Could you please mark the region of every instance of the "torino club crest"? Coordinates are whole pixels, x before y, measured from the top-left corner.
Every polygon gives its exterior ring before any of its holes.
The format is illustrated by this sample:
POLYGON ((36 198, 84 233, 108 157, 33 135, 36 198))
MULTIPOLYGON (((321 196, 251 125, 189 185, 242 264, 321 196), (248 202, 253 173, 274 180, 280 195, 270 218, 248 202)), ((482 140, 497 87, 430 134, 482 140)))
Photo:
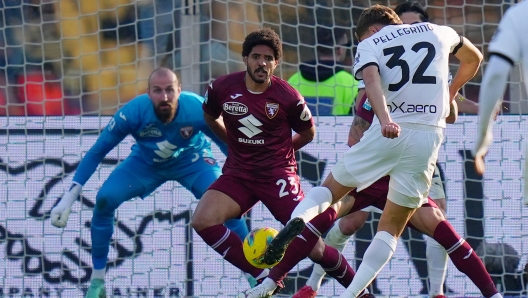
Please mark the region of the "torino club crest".
POLYGON ((266 114, 269 119, 273 119, 278 113, 279 109, 279 104, 277 103, 266 103, 266 108, 265 106, 266 112, 266 114))

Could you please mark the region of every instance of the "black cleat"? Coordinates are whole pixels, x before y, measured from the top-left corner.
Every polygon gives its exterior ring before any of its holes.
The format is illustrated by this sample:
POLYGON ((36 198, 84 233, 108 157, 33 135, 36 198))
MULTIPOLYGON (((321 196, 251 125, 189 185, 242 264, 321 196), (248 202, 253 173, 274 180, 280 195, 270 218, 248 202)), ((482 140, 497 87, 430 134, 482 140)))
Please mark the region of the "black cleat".
POLYGON ((269 244, 266 250, 261 258, 262 262, 269 265, 273 265, 279 262, 283 257, 288 246, 293 240, 298 235, 304 230, 306 224, 304 222, 301 218, 295 218, 290 220, 286 225, 269 244))

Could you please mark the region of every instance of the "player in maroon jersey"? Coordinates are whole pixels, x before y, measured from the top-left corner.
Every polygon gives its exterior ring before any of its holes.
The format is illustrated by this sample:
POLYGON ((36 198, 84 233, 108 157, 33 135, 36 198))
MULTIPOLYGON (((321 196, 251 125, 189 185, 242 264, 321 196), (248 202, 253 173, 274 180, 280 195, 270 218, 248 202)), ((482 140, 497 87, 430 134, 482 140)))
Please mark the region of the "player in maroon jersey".
MULTIPOLYGON (((205 120, 211 128, 228 146, 228 156, 223 169, 223 175, 211 185, 198 204, 192 218, 192 226, 205 242, 232 264, 259 280, 268 275, 269 269, 259 269, 253 266, 245 259, 242 249, 242 240, 223 225, 228 219, 239 218, 260 201, 266 206, 277 220, 284 224, 290 219, 291 213, 297 205, 304 197, 296 171, 297 167, 294 152, 309 143, 315 136, 315 127, 311 114, 301 95, 285 81, 272 75, 282 56, 282 44, 277 34, 268 27, 251 33, 244 39, 242 56, 248 70, 219 77, 208 88, 203 106, 205 120), (292 130, 296 132, 292 137, 292 130)), ((310 233, 317 239, 320 235, 319 230, 328 230, 336 216, 335 211, 331 209, 310 221, 314 228, 310 233)), ((328 265, 344 269, 351 274, 352 270, 345 262, 339 262, 341 254, 333 248, 327 248, 333 253, 326 258, 328 265)))

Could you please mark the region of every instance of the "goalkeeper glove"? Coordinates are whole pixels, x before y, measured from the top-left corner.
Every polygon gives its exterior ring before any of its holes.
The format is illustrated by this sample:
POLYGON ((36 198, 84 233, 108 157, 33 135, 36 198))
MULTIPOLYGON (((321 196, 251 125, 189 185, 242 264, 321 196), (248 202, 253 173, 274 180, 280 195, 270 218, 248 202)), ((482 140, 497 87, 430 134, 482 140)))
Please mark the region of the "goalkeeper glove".
POLYGON ((70 191, 65 192, 60 201, 51 211, 51 224, 56 227, 61 228, 66 227, 70 212, 71 212, 71 208, 73 204, 77 199, 81 191, 82 187, 79 183, 73 182, 69 190, 70 191))

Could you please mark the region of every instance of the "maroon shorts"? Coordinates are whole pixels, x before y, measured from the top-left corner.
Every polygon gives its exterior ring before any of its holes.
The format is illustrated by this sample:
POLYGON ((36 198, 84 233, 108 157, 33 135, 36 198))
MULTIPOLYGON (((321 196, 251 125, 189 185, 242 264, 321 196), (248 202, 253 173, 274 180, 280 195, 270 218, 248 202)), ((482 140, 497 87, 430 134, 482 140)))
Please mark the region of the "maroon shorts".
MULTIPOLYGON (((367 207, 372 206, 376 207, 379 209, 383 210, 387 199, 388 188, 389 182, 389 178, 390 177, 386 176, 381 178, 377 181, 367 188, 359 192, 355 190, 348 193, 356 199, 352 208, 349 212, 349 214, 363 209, 367 207)), ((428 198, 428 202, 423 204, 422 207, 437 207, 436 203, 430 198, 428 198)))
POLYGON ((275 218, 283 224, 290 220, 291 214, 299 202, 304 198, 304 194, 300 188, 300 181, 298 176, 294 174, 289 175, 285 174, 284 177, 278 177, 272 180, 266 181, 258 181, 245 179, 227 174, 223 174, 208 188, 219 191, 231 197, 234 201, 238 203, 241 209, 241 216, 250 210, 257 202, 261 201, 268 209, 275 218))

